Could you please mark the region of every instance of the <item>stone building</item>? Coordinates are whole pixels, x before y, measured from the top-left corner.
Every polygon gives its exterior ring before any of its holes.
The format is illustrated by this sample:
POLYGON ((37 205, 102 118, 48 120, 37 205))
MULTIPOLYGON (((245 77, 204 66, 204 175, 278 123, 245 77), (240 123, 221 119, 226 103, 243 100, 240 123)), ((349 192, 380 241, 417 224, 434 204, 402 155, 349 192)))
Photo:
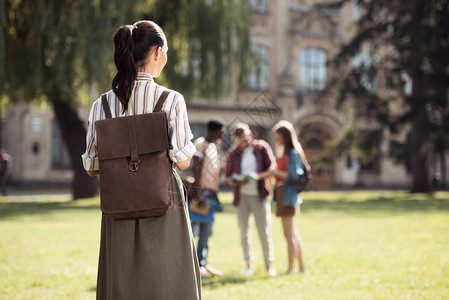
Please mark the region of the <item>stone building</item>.
MULTIPOLYGON (((250 124, 256 136, 273 142, 270 128, 281 119, 289 120, 296 127, 301 142, 313 168, 314 177, 311 183, 312 188, 321 189, 360 185, 365 186, 404 187, 411 183, 411 174, 404 165, 398 165, 388 157, 389 143, 386 139, 379 146, 380 154, 371 162, 361 165, 347 153, 340 156, 334 154, 328 143, 342 135, 348 118, 354 111, 354 107, 347 107, 345 115, 335 108, 336 95, 332 90, 326 94, 325 101, 316 95, 327 87, 333 71, 325 65, 337 52, 341 44, 349 39, 352 23, 359 15, 358 7, 353 2, 338 10, 330 9, 314 10, 312 6, 317 0, 248 0, 251 10, 251 41, 256 63, 248 78, 248 91, 240 94, 236 85, 230 97, 225 101, 211 103, 203 99, 193 99, 187 106, 193 134, 197 137, 205 134, 207 121, 214 118, 222 121, 230 129, 234 123, 241 121, 250 124)), ((69 159, 64 148, 56 122, 49 109, 17 104, 10 106, 3 123, 3 145, 14 158, 13 179, 19 182, 48 181, 70 181, 69 159)), ((233 142, 228 132, 222 143, 222 154, 233 142)), ((362 60, 369 59, 362 52, 351 62, 355 64, 362 60)), ((380 75, 378 80, 370 84, 381 90, 383 84, 380 75)), ((431 164, 431 172, 438 172, 439 163, 431 164)), ((357 124, 362 129, 370 124, 357 124)), ((86 116, 88 108, 84 108, 82 115, 86 116)))

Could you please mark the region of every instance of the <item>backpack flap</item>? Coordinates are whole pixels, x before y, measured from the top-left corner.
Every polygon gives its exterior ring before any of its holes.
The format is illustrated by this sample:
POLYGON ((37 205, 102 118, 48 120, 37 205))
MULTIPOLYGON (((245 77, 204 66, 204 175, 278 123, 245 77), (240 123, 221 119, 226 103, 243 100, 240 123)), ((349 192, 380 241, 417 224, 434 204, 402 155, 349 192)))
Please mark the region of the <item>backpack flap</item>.
POLYGON ((138 155, 140 155, 169 150, 169 144, 167 128, 167 120, 165 112, 156 112, 152 113, 136 115, 124 117, 120 117, 101 120, 95 122, 97 134, 97 144, 99 156, 99 160, 116 159, 116 158, 131 157, 131 148, 136 149, 138 155), (133 122, 134 125, 130 127, 130 122, 133 122))

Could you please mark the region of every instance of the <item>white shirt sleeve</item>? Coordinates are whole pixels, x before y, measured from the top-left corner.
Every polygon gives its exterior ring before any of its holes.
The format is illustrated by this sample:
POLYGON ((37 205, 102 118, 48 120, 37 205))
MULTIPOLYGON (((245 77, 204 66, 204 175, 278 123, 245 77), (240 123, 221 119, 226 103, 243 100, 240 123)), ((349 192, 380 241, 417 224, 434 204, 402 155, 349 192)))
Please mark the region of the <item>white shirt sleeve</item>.
POLYGON ((81 156, 82 158, 84 168, 88 171, 99 170, 99 163, 97 147, 97 137, 95 127, 95 122, 98 118, 100 114, 98 102, 100 101, 96 100, 93 104, 89 115, 86 139, 86 152, 81 156))
POLYGON ((179 93, 175 92, 174 96, 173 105, 174 107, 170 110, 169 124, 171 135, 171 144, 172 148, 169 152, 169 155, 172 161, 176 162, 180 162, 188 159, 197 151, 195 146, 192 142, 193 136, 188 120, 186 104, 183 96, 179 93))

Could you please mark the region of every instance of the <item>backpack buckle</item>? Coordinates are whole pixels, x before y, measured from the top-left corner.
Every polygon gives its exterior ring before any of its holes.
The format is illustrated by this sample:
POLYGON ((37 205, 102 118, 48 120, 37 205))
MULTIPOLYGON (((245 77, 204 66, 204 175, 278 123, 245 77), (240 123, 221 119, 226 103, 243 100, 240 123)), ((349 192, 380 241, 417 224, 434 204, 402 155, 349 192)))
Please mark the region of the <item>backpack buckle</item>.
POLYGON ((138 169, 139 168, 138 165, 141 161, 139 160, 135 161, 130 161, 129 166, 129 170, 133 172, 136 172, 138 169))

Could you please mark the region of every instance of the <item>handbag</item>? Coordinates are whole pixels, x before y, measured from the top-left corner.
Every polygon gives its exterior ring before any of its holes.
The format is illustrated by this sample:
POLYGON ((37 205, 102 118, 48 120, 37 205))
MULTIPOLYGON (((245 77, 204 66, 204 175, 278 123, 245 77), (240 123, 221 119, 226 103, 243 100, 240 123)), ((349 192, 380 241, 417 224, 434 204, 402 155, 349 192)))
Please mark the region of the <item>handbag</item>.
POLYGON ((211 206, 207 202, 202 199, 203 197, 202 193, 201 184, 202 171, 204 164, 205 151, 203 149, 202 154, 201 163, 199 166, 195 166, 200 169, 198 177, 196 179, 193 173, 192 176, 187 176, 186 180, 185 185, 188 191, 190 201, 189 208, 190 211, 200 215, 205 216, 209 215, 210 210, 211 206))
POLYGON ((95 122, 100 170, 100 203, 101 209, 107 216, 118 219, 125 218, 137 218, 161 216, 166 214, 173 205, 172 164, 167 152, 170 148, 167 117, 165 111, 160 111, 170 91, 166 90, 160 96, 152 113, 112 118, 110 108, 105 94, 101 96, 102 106, 107 118, 95 122))
POLYGON ((208 216, 210 212, 211 207, 210 204, 206 203, 205 201, 200 204, 201 201, 199 200, 193 200, 195 201, 191 201, 189 208, 190 211, 203 216, 208 216))

